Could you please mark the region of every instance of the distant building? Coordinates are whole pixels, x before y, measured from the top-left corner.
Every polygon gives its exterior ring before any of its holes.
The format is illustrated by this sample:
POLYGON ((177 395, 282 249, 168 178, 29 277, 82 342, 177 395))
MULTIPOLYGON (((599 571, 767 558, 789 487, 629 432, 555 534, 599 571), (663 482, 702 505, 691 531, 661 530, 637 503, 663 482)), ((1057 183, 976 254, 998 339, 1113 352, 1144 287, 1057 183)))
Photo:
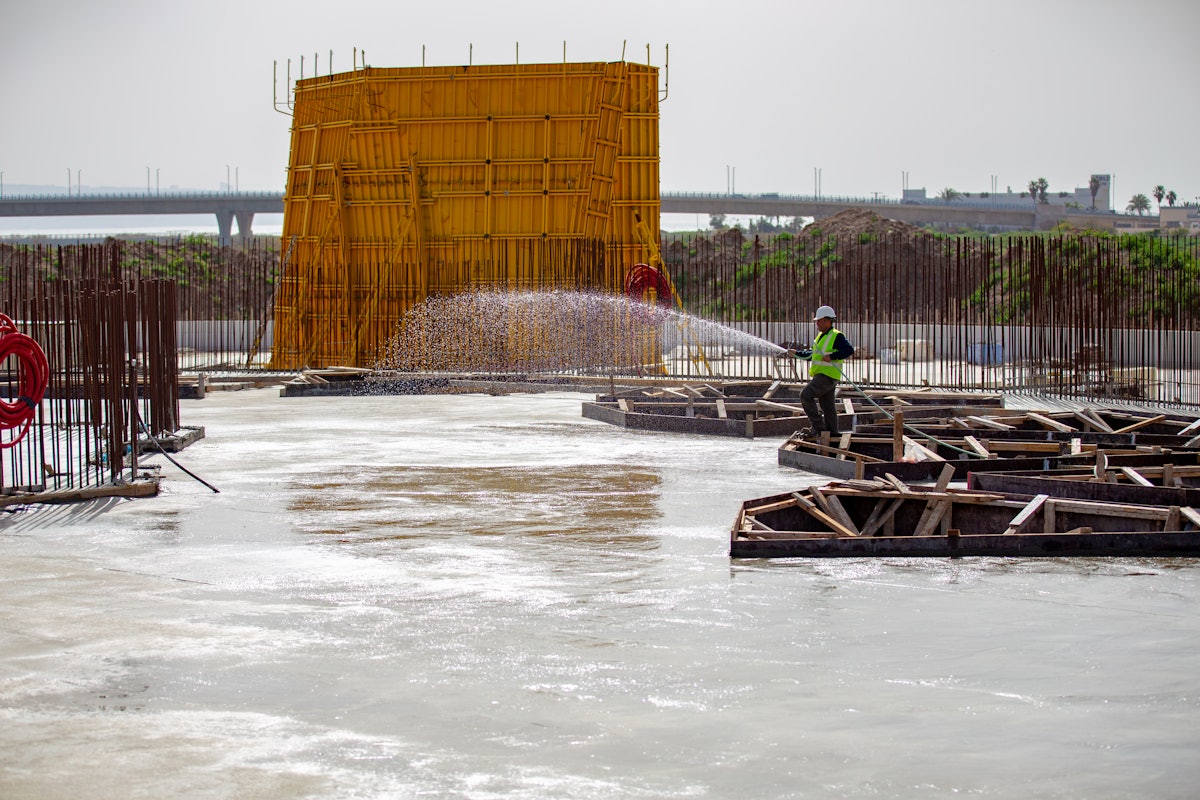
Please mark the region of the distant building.
POLYGON ((1164 229, 1184 229, 1192 231, 1200 231, 1200 206, 1184 205, 1186 206, 1160 206, 1159 212, 1160 226, 1164 229))
MULTIPOLYGON (((1028 189, 1014 192, 1010 185, 1005 192, 962 192, 952 201, 943 200, 939 197, 929 197, 925 188, 903 190, 902 202, 917 204, 937 204, 952 202, 957 205, 986 207, 995 206, 1029 205, 1033 202, 1028 189)), ((1076 208, 1083 210, 1093 209, 1093 200, 1090 187, 1086 186, 1081 188, 1077 186, 1072 192, 1048 190, 1046 197, 1047 204, 1052 206, 1076 208)), ((1111 176, 1106 174, 1097 174, 1090 177, 1097 179, 1099 184, 1094 203, 1095 209, 1103 211, 1111 210, 1110 188, 1111 184, 1111 176)))

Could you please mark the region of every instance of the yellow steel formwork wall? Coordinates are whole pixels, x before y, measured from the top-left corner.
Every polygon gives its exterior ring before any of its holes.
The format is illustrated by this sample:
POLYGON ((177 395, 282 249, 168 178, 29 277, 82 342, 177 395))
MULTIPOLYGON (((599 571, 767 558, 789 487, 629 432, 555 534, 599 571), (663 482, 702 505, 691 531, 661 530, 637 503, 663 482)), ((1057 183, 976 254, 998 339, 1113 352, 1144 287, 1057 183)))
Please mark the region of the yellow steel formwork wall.
POLYGON ((365 69, 299 81, 296 85, 283 229, 284 262, 276 299, 272 365, 284 369, 338 365, 373 366, 407 309, 429 295, 479 288, 579 288, 619 292, 628 266, 649 260, 659 234, 658 69, 627 62, 365 69))

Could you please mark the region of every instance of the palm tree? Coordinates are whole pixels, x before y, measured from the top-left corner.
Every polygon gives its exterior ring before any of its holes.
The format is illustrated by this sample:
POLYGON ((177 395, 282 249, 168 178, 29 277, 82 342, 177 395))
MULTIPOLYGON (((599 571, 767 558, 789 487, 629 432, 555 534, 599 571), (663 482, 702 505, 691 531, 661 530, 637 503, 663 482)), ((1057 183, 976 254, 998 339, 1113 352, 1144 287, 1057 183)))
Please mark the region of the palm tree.
POLYGON ((1095 210, 1096 206, 1095 205, 1096 199, 1101 183, 1098 175, 1092 175, 1089 180, 1089 188, 1092 200, 1091 209, 1095 210))
POLYGON ((1150 202, 1145 194, 1138 193, 1133 196, 1126 208, 1126 212, 1135 212, 1142 215, 1150 209, 1150 202))
POLYGON ((1157 203, 1161 206, 1162 200, 1166 193, 1163 185, 1158 185, 1153 188, 1152 195, 1157 203))
POLYGON ((1165 196, 1169 206, 1173 207, 1177 199, 1177 193, 1173 190, 1169 190, 1165 196))
POLYGON ((961 197, 961 193, 955 189, 950 187, 946 187, 938 195, 939 199, 951 202, 961 197))
POLYGON ((1048 181, 1043 177, 1030 181, 1028 188, 1031 196, 1036 203, 1047 204, 1048 202, 1046 195, 1048 188, 1048 181))

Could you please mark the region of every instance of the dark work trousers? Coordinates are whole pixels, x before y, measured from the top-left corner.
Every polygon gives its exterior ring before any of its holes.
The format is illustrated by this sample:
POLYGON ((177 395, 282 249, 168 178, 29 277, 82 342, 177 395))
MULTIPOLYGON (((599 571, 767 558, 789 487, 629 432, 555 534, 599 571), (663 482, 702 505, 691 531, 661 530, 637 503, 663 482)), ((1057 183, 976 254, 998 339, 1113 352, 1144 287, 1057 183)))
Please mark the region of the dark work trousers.
POLYGON ((839 435, 836 403, 835 400, 837 381, 828 375, 818 374, 810 378, 800 395, 801 403, 810 421, 815 432, 828 431, 833 435, 839 435))

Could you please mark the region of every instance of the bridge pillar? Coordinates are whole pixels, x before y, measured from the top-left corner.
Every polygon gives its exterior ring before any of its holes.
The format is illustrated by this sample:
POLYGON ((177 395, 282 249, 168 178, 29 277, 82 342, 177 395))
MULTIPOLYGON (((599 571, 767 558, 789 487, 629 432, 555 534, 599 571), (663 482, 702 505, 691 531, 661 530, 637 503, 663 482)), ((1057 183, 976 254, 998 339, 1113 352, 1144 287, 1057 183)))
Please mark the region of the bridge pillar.
POLYGON ((231 232, 234 215, 234 212, 226 210, 219 210, 215 212, 216 214, 219 234, 218 241, 219 246, 229 246, 231 243, 231 232))
POLYGON ((238 232, 239 238, 246 239, 252 235, 251 229, 254 212, 250 211, 239 211, 234 213, 237 221, 238 232))

